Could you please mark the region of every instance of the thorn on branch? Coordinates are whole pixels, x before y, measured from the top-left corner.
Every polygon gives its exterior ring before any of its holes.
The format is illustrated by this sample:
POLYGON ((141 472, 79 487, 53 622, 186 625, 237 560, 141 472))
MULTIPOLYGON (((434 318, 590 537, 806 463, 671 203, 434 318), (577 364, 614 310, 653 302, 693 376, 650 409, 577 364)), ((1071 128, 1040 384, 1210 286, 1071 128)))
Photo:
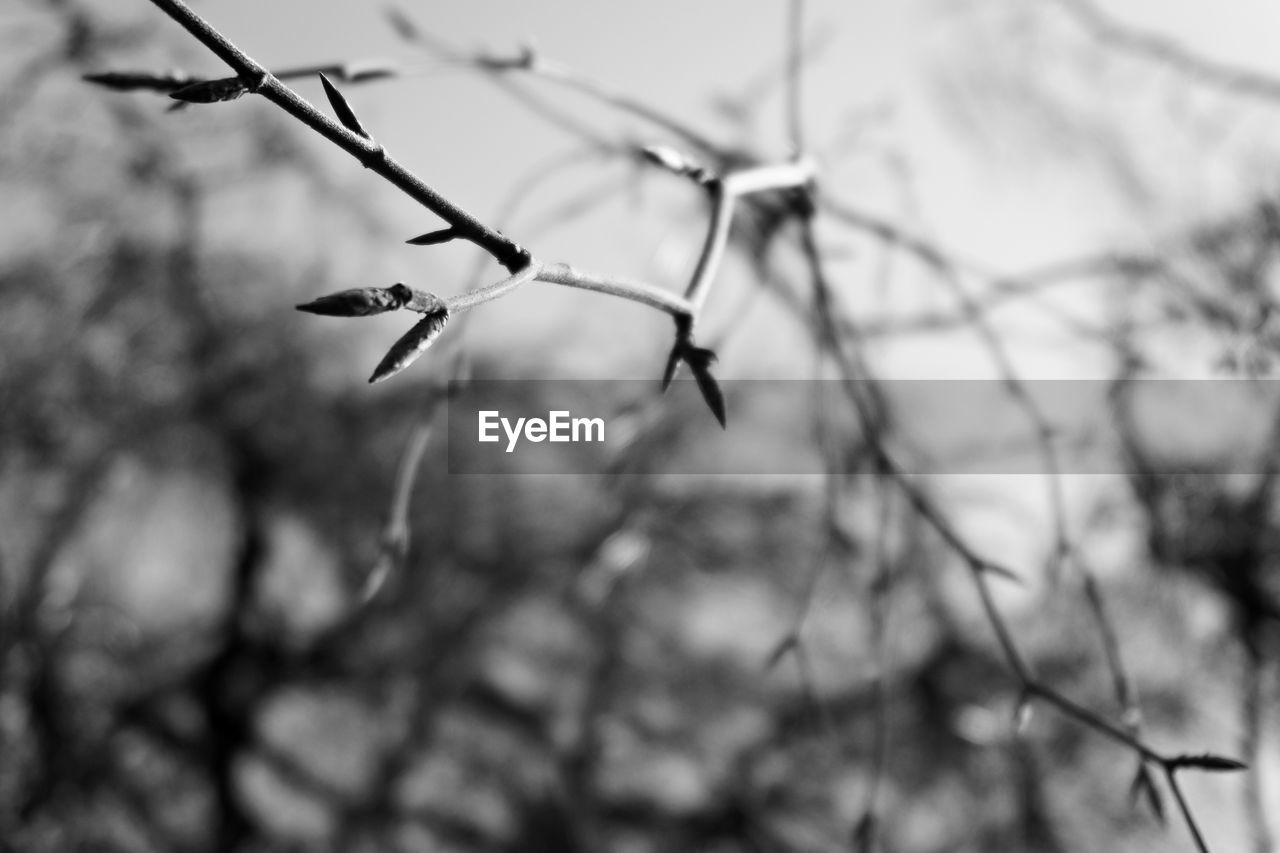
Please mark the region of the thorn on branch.
POLYGON ((371 384, 386 380, 408 367, 422 355, 442 332, 449 318, 448 308, 441 303, 439 308, 429 313, 392 346, 369 378, 371 384))
POLYGON ((405 241, 408 244, 422 246, 437 245, 446 243, 459 238, 461 235, 457 228, 452 227, 447 228, 423 234, 405 241))
POLYGON ((328 99, 339 121, 349 130, 368 140, 373 139, 361 124, 345 98, 341 93, 329 80, 323 72, 319 76, 328 99))
POLYGON ((212 103, 229 101, 237 99, 249 91, 249 87, 240 76, 229 77, 195 82, 170 92, 169 97, 185 103, 212 103))
POLYGON ((351 317, 371 316, 402 308, 410 305, 416 295, 414 291, 402 283, 398 283, 388 288, 378 288, 374 287, 351 289, 320 297, 310 302, 296 306, 297 310, 324 316, 351 317))
POLYGON ((664 392, 668 389, 675 376, 681 362, 687 364, 706 403, 723 429, 727 426, 725 403, 723 393, 709 369, 718 360, 712 350, 695 346, 692 337, 692 324, 686 320, 678 322, 676 340, 668 357, 662 379, 662 388, 664 392))

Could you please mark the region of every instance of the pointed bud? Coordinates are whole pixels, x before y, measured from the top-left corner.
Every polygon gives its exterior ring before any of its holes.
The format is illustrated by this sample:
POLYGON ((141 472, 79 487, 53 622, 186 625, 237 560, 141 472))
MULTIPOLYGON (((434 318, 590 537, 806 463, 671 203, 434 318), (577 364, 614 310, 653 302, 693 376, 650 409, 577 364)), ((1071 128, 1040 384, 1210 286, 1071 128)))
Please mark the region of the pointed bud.
POLYGON ((393 345, 370 377, 369 382, 376 383, 387 379, 406 368, 419 358, 430 346, 443 330, 449 318, 448 309, 443 307, 439 310, 428 314, 407 333, 393 345))
POLYGON ((246 84, 238 77, 227 77, 218 79, 195 82, 177 89, 169 94, 175 100, 191 103, 211 103, 229 101, 239 98, 248 91, 246 84))
POLYGON ((372 316, 405 307, 414 297, 414 292, 405 285, 399 283, 389 288, 363 288, 351 289, 320 297, 311 302, 296 306, 297 310, 325 316, 350 317, 372 316))
POLYGON ((456 228, 451 227, 423 234, 405 241, 407 244, 420 246, 437 245, 449 242, 458 238, 460 234, 456 228))
POLYGON ((727 428, 725 403, 722 391, 710 371, 710 367, 716 360, 715 354, 709 349, 690 346, 683 349, 682 358, 688 364, 704 400, 722 427, 727 428))
POLYGON ((878 823, 874 813, 869 811, 864 813, 855 826, 852 833, 853 853, 874 853, 875 845, 878 829, 878 823))
POLYGON ((345 98, 323 73, 319 74, 325 92, 332 107, 340 122, 349 130, 367 139, 372 138, 360 123, 345 98))
POLYGON ((1240 761, 1207 753, 1199 755, 1184 755, 1175 757, 1168 763, 1169 769, 1173 770, 1185 768, 1195 769, 1213 772, 1233 772, 1247 769, 1248 765, 1240 761))

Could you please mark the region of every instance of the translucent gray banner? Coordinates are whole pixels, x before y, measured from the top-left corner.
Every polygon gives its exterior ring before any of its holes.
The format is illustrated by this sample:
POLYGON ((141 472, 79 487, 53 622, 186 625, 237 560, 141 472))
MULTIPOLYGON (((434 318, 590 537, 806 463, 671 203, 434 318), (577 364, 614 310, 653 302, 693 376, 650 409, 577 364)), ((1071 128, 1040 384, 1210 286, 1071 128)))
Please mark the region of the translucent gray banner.
POLYGON ((665 396, 653 380, 587 381, 474 381, 453 386, 448 408, 449 471, 455 474, 667 474, 788 475, 824 473, 837 455, 855 462, 867 442, 851 400, 856 397, 880 419, 879 439, 904 471, 915 474, 1091 474, 1131 472, 1140 468, 1152 473, 1238 473, 1263 471, 1277 444, 1274 435, 1280 404, 1280 382, 1249 380, 1030 381, 1014 387, 999 381, 909 380, 866 382, 759 380, 721 382, 728 409, 728 429, 721 430, 691 381, 677 381, 665 396))

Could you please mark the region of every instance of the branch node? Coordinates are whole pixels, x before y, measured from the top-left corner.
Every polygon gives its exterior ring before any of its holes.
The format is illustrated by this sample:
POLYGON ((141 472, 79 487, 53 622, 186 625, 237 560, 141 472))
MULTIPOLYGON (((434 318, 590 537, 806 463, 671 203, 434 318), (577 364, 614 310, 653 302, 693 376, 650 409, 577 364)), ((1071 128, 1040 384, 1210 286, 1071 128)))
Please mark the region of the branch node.
POLYGON ((498 262, 511 273, 515 274, 529 267, 533 262, 533 256, 531 252, 513 241, 509 249, 497 258, 498 262))
POLYGON ((383 166, 387 162, 388 156, 384 147, 370 139, 374 146, 373 150, 366 153, 361 154, 359 158, 362 166, 366 169, 377 169, 383 166))
POLYGON ((209 80, 202 80, 180 87, 169 93, 169 97, 175 100, 188 103, 208 104, 236 100, 249 90, 244 78, 237 76, 209 80))

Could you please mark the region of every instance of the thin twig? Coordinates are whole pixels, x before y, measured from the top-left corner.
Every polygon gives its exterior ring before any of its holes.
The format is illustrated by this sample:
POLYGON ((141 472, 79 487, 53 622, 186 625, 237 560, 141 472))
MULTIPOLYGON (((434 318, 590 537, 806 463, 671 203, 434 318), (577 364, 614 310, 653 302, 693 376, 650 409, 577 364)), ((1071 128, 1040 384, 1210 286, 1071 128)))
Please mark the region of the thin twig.
MULTIPOLYGON (((1163 770, 1177 799, 1186 825, 1200 853, 1208 853, 1203 837, 1174 777, 1178 768, 1190 766, 1186 756, 1164 754, 1152 747, 1128 729, 1077 703, 1037 679, 1024 659, 1003 616, 992 597, 989 578, 995 566, 972 550, 958 535, 923 493, 906 475, 880 440, 866 398, 829 311, 819 311, 820 332, 825 338, 841 374, 841 382, 881 470, 896 486, 923 520, 927 522, 965 565, 980 599, 988 623, 994 632, 997 644, 1024 697, 1042 700, 1067 716, 1132 749, 1144 761, 1154 763, 1163 770)), ((805 219, 801 231, 802 243, 816 289, 828 290, 811 222, 805 219)), ((1229 762, 1231 770, 1244 767, 1237 762, 1229 762)))
POLYGON ((1118 24, 1090 0, 1053 0, 1057 5, 1071 15, 1077 22, 1102 43, 1130 54, 1165 65, 1195 81, 1214 86, 1230 93, 1280 103, 1280 79, 1254 70, 1238 67, 1196 54, 1173 40, 1118 24))
POLYGON ((545 265, 537 272, 537 280, 614 296, 644 304, 678 318, 694 316, 693 308, 686 299, 656 286, 633 279, 584 271, 563 263, 545 265))
POLYGON ((393 572, 402 567, 407 559, 410 545, 410 531, 409 514, 412 492, 431 433, 430 425, 425 422, 414 426, 398 466, 393 494, 380 544, 380 554, 366 581, 361 597, 364 602, 370 601, 382 588, 393 572))
POLYGON ((531 262, 507 278, 489 286, 469 291, 446 300, 446 305, 450 314, 457 314, 471 309, 480 305, 506 296, 527 282, 539 277, 544 269, 538 262, 531 262))
POLYGON ((713 180, 708 183, 707 190, 712 209, 705 240, 685 296, 696 314, 708 295, 711 283, 721 264, 728 241, 735 206, 740 199, 752 194, 769 191, 800 188, 813 179, 816 167, 812 160, 805 158, 792 163, 770 165, 733 172, 721 180, 713 180))
POLYGON ((1166 763, 1163 767, 1166 780, 1173 794, 1181 815, 1190 833, 1198 853, 1210 853, 1210 850, 1201 832, 1182 791, 1176 776, 1176 770, 1166 763))
POLYGON ((708 188, 711 210, 706 237, 685 296, 696 314, 709 292, 709 286, 719 268, 727 243, 736 199, 726 188, 723 181, 714 181, 708 188))
POLYGON ((1264 700, 1266 673, 1264 655, 1260 649, 1246 649, 1246 665, 1241 706, 1242 725, 1240 750, 1252 768, 1245 780, 1245 808, 1254 853, 1270 853, 1273 849, 1273 839, 1269 824, 1268 811, 1261 778, 1265 708, 1264 700))
POLYGON ((528 263, 529 253, 513 241, 485 225, 465 210, 447 199, 391 157, 382 146, 351 131, 329 118, 277 79, 266 69, 248 56, 180 0, 151 0, 155 5, 171 17, 232 68, 255 93, 260 94, 351 155, 363 165, 389 182, 457 229, 460 235, 485 249, 502 265, 515 273, 528 263))
POLYGON ((803 66, 802 51, 804 8, 804 0, 790 0, 788 19, 787 97, 786 99, 788 132, 793 155, 799 157, 805 150, 802 117, 802 70, 803 66))

